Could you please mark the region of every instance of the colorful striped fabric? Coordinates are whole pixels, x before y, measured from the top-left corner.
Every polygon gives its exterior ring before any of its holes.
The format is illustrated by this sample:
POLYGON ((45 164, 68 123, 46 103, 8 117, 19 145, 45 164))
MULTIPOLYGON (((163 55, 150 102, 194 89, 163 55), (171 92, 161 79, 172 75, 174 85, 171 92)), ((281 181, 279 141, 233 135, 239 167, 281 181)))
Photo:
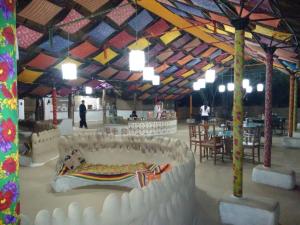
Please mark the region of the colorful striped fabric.
POLYGON ((125 165, 116 166, 106 165, 108 166, 102 165, 95 165, 94 164, 95 169, 90 168, 94 165, 87 164, 85 163, 78 168, 74 170, 70 170, 63 164, 61 169, 58 173, 58 176, 68 176, 80 178, 89 180, 106 182, 112 182, 115 184, 126 181, 126 183, 132 179, 136 179, 137 187, 143 187, 149 183, 153 180, 158 180, 163 172, 169 171, 171 168, 170 164, 161 165, 141 163, 125 165), (117 173, 108 172, 113 167, 117 171, 124 171, 124 169, 137 167, 138 171, 133 172, 131 168, 128 172, 117 173), (100 172, 95 172, 99 169, 97 167, 103 168, 103 171, 107 171, 107 173, 99 171, 100 172), (90 171, 84 171, 88 167, 90 171), (142 167, 143 169, 138 169, 142 167))

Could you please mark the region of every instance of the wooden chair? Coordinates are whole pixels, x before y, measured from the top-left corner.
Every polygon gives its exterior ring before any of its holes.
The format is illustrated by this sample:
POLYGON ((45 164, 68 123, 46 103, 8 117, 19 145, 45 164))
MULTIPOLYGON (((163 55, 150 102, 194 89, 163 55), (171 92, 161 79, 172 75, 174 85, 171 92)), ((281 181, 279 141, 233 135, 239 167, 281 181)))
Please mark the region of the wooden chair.
MULTIPOLYGON (((222 161, 224 161, 224 148, 223 137, 219 136, 216 136, 215 129, 215 125, 211 125, 205 124, 204 125, 200 125, 200 127, 203 126, 203 129, 207 132, 206 136, 209 136, 211 137, 206 139, 200 142, 200 152, 202 152, 201 148, 202 149, 203 148, 207 158, 208 159, 209 152, 214 158, 214 164, 216 164, 217 156, 219 154, 221 154, 222 158, 222 161), (208 135, 208 132, 211 132, 210 135, 208 135), (211 126, 211 130, 210 128, 211 126)), ((200 162, 202 158, 201 154, 200 153, 200 162)))
POLYGON ((257 156, 257 160, 259 164, 260 162, 260 152, 261 138, 261 134, 259 126, 254 128, 244 128, 243 134, 243 138, 244 156, 245 158, 249 157, 253 159, 252 160, 253 164, 255 164, 255 159, 257 156), (250 148, 250 154, 249 151, 248 151, 250 148))
POLYGON ((204 149, 204 157, 207 152, 205 152, 205 149, 201 147, 203 142, 207 141, 208 140, 208 136, 207 127, 206 125, 195 124, 191 124, 190 126, 189 124, 189 130, 190 144, 190 148, 191 150, 194 146, 194 153, 196 153, 197 149, 197 147, 199 147, 200 153, 200 162, 202 162, 202 157, 203 151, 204 149))

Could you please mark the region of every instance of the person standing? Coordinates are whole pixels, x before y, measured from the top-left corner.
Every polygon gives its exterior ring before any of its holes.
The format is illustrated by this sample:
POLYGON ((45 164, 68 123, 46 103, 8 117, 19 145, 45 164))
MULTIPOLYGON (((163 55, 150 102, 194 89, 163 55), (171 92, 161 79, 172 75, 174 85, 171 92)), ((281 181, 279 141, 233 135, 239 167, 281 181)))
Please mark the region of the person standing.
POLYGON ((210 107, 206 105, 202 105, 200 108, 201 120, 204 121, 208 121, 209 117, 210 109, 210 107))
POLYGON ((79 108, 80 120, 80 128, 81 128, 84 126, 87 130, 88 126, 87 128, 86 118, 86 114, 87 110, 85 104, 84 105, 85 101, 83 99, 82 102, 79 108))

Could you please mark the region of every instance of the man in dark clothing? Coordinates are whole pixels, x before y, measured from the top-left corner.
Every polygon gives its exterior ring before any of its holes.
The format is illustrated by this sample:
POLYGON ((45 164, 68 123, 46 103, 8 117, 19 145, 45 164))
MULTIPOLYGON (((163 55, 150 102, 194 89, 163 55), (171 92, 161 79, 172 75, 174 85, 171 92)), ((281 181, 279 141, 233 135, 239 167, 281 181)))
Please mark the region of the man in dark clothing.
POLYGON ((83 99, 82 102, 82 103, 79 108, 80 120, 80 127, 81 129, 84 125, 85 128, 89 128, 87 127, 86 118, 86 111, 87 113, 86 107, 84 103, 85 103, 83 99))

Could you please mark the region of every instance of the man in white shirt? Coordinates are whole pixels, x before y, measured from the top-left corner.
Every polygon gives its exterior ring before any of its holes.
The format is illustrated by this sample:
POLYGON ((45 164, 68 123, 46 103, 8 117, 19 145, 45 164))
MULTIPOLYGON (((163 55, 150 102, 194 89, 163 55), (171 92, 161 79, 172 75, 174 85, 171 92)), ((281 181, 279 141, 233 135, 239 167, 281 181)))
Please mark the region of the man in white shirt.
POLYGON ((210 107, 206 105, 202 105, 200 108, 201 120, 204 121, 208 121, 210 111, 210 107))

